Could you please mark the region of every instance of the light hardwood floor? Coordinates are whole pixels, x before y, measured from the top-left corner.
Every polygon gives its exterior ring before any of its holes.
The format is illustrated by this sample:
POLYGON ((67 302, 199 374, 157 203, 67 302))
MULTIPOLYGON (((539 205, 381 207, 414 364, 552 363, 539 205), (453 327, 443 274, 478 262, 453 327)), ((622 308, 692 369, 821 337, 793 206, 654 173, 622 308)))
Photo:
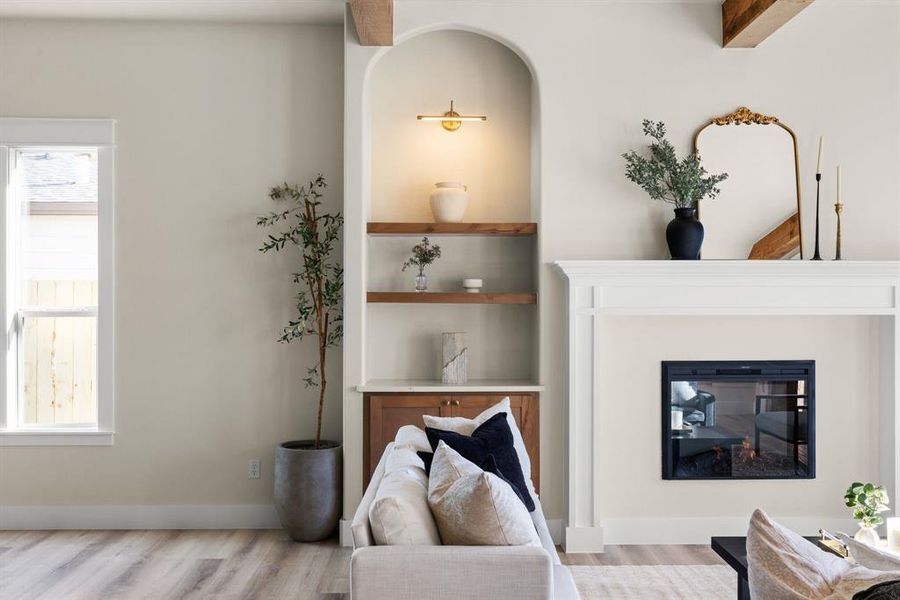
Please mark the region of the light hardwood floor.
MULTIPOLYGON (((254 598, 304 600, 349 600, 349 549, 339 547, 335 540, 312 544, 295 544, 281 530, 149 531, 40 531, 0 532, 0 598, 22 600, 178 599, 183 598, 241 600, 254 598)), ((565 564, 579 565, 721 564, 719 558, 704 546, 609 546, 605 554, 559 555, 565 564)))

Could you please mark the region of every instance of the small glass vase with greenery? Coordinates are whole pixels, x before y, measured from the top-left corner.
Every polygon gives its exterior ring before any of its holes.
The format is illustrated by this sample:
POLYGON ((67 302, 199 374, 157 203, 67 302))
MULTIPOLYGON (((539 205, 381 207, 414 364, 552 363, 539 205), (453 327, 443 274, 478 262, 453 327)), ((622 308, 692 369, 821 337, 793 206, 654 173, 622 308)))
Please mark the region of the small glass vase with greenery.
POLYGON ((441 250, 440 246, 431 244, 428 237, 423 237, 421 242, 415 245, 411 250, 412 254, 410 258, 402 265, 402 271, 406 271, 407 268, 414 267, 418 269, 415 288, 416 292, 427 292, 427 278, 425 274, 425 268, 436 261, 441 255, 441 250))
POLYGON ((860 528, 854 537, 858 541, 876 546, 880 538, 874 528, 881 525, 884 521, 880 514, 889 510, 889 498, 885 488, 871 483, 853 482, 848 488, 845 494, 844 499, 846 506, 853 509, 852 516, 859 524, 860 528))
POLYGON ((644 156, 634 151, 623 154, 626 164, 625 176, 646 191, 651 199, 659 200, 673 205, 676 217, 667 227, 666 235, 672 259, 698 259, 703 239, 703 226, 695 217, 696 203, 706 198, 715 199, 720 192, 718 184, 727 179, 728 173, 708 174, 702 165, 700 155, 694 151, 679 161, 674 147, 666 138, 666 125, 646 119, 642 122, 644 134, 653 140, 649 147, 649 156, 644 156))

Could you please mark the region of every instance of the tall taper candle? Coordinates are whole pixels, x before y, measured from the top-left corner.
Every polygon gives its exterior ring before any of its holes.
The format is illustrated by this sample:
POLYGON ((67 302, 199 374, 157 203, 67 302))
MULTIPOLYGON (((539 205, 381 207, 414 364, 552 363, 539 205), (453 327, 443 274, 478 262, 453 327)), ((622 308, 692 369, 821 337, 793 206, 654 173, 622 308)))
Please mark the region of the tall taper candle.
POLYGON ((841 204, 841 197, 842 167, 837 165, 836 170, 836 204, 841 204))
POLYGON ((824 146, 824 136, 819 136, 819 144, 818 155, 817 168, 816 173, 821 175, 822 171, 823 154, 824 146))
POLYGON ((842 237, 841 216, 843 208, 843 205, 841 201, 841 186, 842 170, 841 166, 837 166, 836 171, 837 186, 836 190, 836 202, 834 206, 836 214, 836 239, 835 260, 842 260, 842 237))

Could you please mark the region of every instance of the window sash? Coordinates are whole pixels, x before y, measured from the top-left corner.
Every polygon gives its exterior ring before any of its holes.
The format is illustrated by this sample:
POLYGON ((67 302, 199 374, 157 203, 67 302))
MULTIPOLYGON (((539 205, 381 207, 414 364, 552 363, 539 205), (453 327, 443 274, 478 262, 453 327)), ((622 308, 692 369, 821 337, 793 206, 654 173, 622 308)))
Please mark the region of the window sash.
POLYGON ((89 305, 84 306, 44 307, 28 307, 20 309, 17 313, 20 320, 31 317, 42 317, 47 318, 54 317, 58 318, 73 317, 97 317, 99 313, 97 306, 89 305))
MULTIPOLYGON (((17 381, 16 422, 13 428, 17 431, 77 431, 94 432, 98 430, 98 422, 40 423, 26 423, 23 415, 27 413, 25 387, 25 319, 30 318, 98 318, 98 311, 96 306, 83 306, 79 307, 63 307, 31 308, 18 311, 16 321, 17 359, 17 381)), ((99 419, 99 394, 93 401, 98 404, 97 413, 99 419)), ((94 378, 96 383, 99 369, 95 367, 94 378)), ((99 366, 99 356, 95 356, 95 364, 99 366)))
POLYGON ((6 352, 0 363, 0 389, 4 390, 5 400, 0 402, 0 445, 111 445, 114 428, 114 229, 114 121, 105 119, 48 119, 0 118, 0 245, 0 314, 7 332, 6 352), (19 278, 15 246, 20 206, 10 194, 13 189, 16 151, 35 148, 69 150, 80 148, 96 149, 98 156, 98 302, 96 306, 53 307, 19 305, 19 278), (44 425, 25 425, 19 418, 19 358, 23 355, 19 350, 23 320, 29 316, 81 317, 96 316, 97 337, 96 380, 97 423, 84 424, 44 425), (78 434, 84 434, 84 439, 77 439, 78 434))

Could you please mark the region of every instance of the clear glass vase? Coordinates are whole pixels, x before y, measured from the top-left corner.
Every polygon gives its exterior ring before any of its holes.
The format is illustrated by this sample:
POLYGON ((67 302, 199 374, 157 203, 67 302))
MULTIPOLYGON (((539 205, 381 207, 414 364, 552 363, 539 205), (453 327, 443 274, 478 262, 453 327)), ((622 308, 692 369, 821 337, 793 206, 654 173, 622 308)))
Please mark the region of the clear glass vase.
POLYGON ((415 279, 415 292, 427 292, 427 276, 421 270, 415 279))
POLYGON ((866 526, 860 522, 860 527, 854 536, 854 539, 859 542, 875 547, 879 546, 880 538, 875 528, 866 526))

